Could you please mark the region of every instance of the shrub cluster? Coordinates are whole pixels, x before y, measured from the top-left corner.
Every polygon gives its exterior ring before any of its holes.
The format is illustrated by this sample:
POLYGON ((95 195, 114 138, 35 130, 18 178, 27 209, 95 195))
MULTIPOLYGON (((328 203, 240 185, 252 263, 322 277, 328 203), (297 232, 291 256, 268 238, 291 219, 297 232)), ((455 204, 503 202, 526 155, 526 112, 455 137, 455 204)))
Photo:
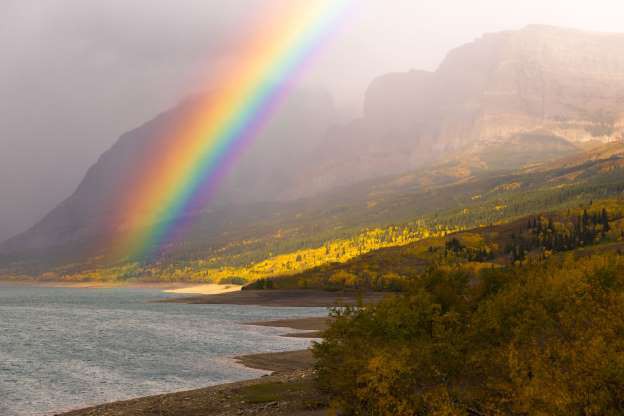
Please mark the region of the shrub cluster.
POLYGON ((329 393, 335 406, 345 415, 624 415, 624 258, 615 254, 578 258, 570 256, 554 257, 539 265, 490 269, 478 271, 431 269, 414 282, 407 293, 388 298, 377 305, 333 309, 335 323, 326 331, 324 341, 314 346, 320 387, 329 393))

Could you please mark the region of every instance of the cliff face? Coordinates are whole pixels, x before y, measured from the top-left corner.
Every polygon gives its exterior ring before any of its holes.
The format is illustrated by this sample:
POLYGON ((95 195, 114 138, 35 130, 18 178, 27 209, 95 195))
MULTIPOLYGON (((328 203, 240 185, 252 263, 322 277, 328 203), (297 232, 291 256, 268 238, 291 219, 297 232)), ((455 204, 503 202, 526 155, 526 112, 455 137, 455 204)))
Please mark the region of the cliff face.
POLYGON ((553 138, 552 147, 570 150, 581 142, 622 140, 624 136, 624 35, 595 33, 541 26, 530 26, 521 30, 489 34, 451 51, 435 72, 415 71, 385 75, 375 80, 367 91, 363 117, 349 125, 333 131, 328 141, 335 149, 335 157, 325 155, 322 173, 315 179, 318 189, 377 175, 401 172, 449 155, 457 154, 474 156, 490 145, 509 142, 521 147, 523 138, 540 137, 543 146, 549 137, 553 138), (569 144, 562 147, 561 138, 569 144))
MULTIPOLYGON (((335 125, 330 96, 321 92, 300 92, 293 95, 265 131, 246 152, 223 183, 215 203, 223 205, 294 199, 372 178, 400 173, 444 159, 466 160, 482 169, 509 168, 571 153, 580 142, 624 140, 624 35, 591 33, 540 26, 530 26, 522 30, 489 34, 450 52, 435 72, 417 71, 384 75, 373 81, 366 93, 363 116, 345 125, 335 125)), ((89 240, 92 236, 106 232, 117 193, 131 182, 136 160, 152 146, 153 137, 175 127, 193 107, 193 99, 127 134, 93 166, 76 192, 32 229, 0 247, 0 252, 20 252, 27 248, 43 249, 60 242, 89 240)), ((455 164, 464 175, 471 175, 470 167, 455 164)))
POLYGON ((497 53, 498 57, 491 69, 491 77, 484 86, 477 112, 474 130, 467 136, 459 136, 455 139, 460 143, 476 139, 489 139, 504 138, 522 132, 541 130, 574 142, 594 140, 609 141, 623 138, 624 128, 624 35, 592 34, 578 31, 532 26, 522 31, 490 36, 499 36, 502 44, 497 53))
MULTIPOLYGON (((505 139, 521 133, 541 131, 576 142, 594 140, 608 141, 624 137, 624 34, 600 34, 541 26, 530 26, 522 30, 485 35, 474 42, 451 51, 435 73, 430 74, 428 82, 419 91, 427 104, 424 111, 428 122, 422 132, 422 136, 442 148, 457 148, 480 141, 505 139)), ((414 107, 411 118, 401 113, 401 119, 422 120, 422 108, 414 107)), ((415 80, 423 77, 418 73, 411 73, 410 80, 405 86, 409 91, 415 80)), ((380 101, 372 92, 367 96, 371 100, 380 101)), ((388 85, 387 90, 398 89, 395 85, 388 85)), ((366 107, 373 108, 379 103, 370 103, 366 107)))

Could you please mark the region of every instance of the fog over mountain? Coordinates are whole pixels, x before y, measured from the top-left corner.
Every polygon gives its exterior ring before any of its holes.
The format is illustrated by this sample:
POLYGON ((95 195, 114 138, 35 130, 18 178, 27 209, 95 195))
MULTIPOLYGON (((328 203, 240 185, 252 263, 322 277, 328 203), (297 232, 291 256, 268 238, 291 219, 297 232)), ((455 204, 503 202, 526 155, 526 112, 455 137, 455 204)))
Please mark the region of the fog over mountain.
MULTIPOLYGON (((607 34, 535 25, 520 30, 492 33, 450 51, 437 70, 391 73, 373 80, 366 93, 363 115, 346 122, 339 117, 330 94, 320 89, 296 88, 267 126, 221 183, 216 196, 203 212, 190 212, 186 214, 201 217, 214 209, 243 204, 284 202, 309 197, 363 181, 398 174, 450 159, 460 160, 466 177, 472 169, 497 171, 570 155, 589 143, 604 143, 624 140, 624 60, 619 52, 624 50, 624 34, 607 34)), ((76 192, 28 232, 10 240, 0 248, 0 254, 48 251, 51 247, 78 243, 82 246, 124 229, 125 220, 115 216, 116 203, 141 172, 137 171, 141 155, 150 153, 158 144, 160 132, 173 130, 196 107, 197 97, 191 97, 176 107, 126 134, 92 166, 76 192)))
MULTIPOLYGON (((125 132, 133 129, 192 94, 210 90, 209 76, 211 69, 227 63, 232 51, 227 48, 233 41, 244 39, 246 22, 268 8, 268 0, 154 2, 146 0, 116 0, 105 2, 86 2, 79 0, 5 0, 0 3, 0 45, 3 55, 0 71, 0 183, 0 241, 26 229, 74 191, 89 166, 125 132)), ((371 81, 382 74, 407 71, 412 68, 434 71, 450 49, 475 39, 483 33, 524 27, 527 23, 541 23, 603 31, 618 31, 623 8, 610 1, 525 1, 521 10, 511 10, 509 1, 480 0, 466 4, 457 1, 361 0, 338 35, 305 74, 302 83, 308 91, 331 95, 335 113, 329 118, 341 120, 340 129, 358 129, 358 120, 352 127, 345 127, 346 121, 357 118, 364 102, 363 97, 371 81)), ((384 102, 378 91, 401 87, 402 79, 414 89, 430 75, 414 72, 380 78, 368 89, 363 121, 376 117, 375 102, 384 102)), ((426 156, 428 146, 404 154, 404 161, 379 158, 377 163, 392 166, 399 170, 426 156)), ((351 151, 354 145, 346 139, 330 153, 317 154, 325 167, 335 165, 332 155, 351 151)), ((340 172, 332 168, 326 172, 329 177, 310 184, 314 189, 328 187, 340 172)), ((348 181, 359 179, 356 162, 350 162, 349 171, 348 181)), ((374 138, 367 138, 366 151, 376 153, 374 138)), ((272 7, 292 0, 271 0, 272 7)), ((353 135, 334 130, 332 134, 349 137, 353 135)), ((467 138, 457 137, 458 144, 467 138)), ((399 139, 396 146, 405 146, 399 139)))

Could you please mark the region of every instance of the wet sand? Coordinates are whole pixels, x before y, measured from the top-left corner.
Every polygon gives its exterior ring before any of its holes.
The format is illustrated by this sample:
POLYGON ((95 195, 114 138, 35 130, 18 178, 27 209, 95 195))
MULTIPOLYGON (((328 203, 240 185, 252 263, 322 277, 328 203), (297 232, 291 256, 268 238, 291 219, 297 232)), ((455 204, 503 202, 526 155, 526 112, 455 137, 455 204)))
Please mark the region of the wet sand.
MULTIPOLYGON (((315 290, 242 290, 242 291, 212 295, 192 296, 164 300, 161 302, 166 302, 196 304, 223 304, 246 305, 280 307, 329 307, 337 305, 353 305, 358 303, 359 294, 355 291, 334 292, 315 290)), ((368 292, 362 295, 362 298, 365 303, 375 303, 387 296, 392 296, 391 294, 379 292, 368 292)))

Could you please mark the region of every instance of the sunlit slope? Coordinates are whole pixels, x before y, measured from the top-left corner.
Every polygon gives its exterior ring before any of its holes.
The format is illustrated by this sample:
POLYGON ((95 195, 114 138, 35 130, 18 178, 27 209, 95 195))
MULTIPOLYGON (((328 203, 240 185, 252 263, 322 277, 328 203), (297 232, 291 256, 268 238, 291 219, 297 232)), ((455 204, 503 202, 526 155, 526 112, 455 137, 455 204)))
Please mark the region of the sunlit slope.
POLYGON ((408 174, 353 186, 313 199, 284 204, 261 204, 220 212, 208 213, 197 219, 193 231, 183 242, 165 248, 159 260, 151 262, 127 261, 108 263, 98 258, 72 263, 68 262, 52 265, 25 262, 6 268, 4 274, 36 274, 53 271, 49 278, 84 279, 116 279, 219 281, 223 279, 253 280, 283 274, 292 274, 330 262, 343 262, 375 249, 403 245, 433 236, 441 236, 459 230, 511 221, 529 214, 577 207, 590 201, 621 194, 624 189, 624 146, 610 143, 588 151, 583 154, 542 165, 534 165, 505 173, 480 170, 458 160, 408 174))
MULTIPOLYGON (((372 82, 364 95, 362 115, 347 118, 334 108, 331 93, 313 88, 296 89, 285 100, 269 123, 219 182, 217 193, 179 213, 171 213, 156 201, 139 203, 141 183, 191 167, 188 161, 171 166, 145 156, 168 155, 175 159, 182 149, 189 149, 186 131, 198 120, 208 120, 206 102, 225 105, 218 89, 188 99, 123 136, 91 168, 75 192, 30 229, 0 247, 0 253, 65 262, 84 259, 136 234, 149 234, 150 229, 161 229, 169 221, 185 221, 187 215, 200 217, 211 223, 198 228, 215 232, 209 235, 221 241, 222 232, 235 233, 239 221, 242 229, 273 218, 252 213, 253 221, 229 213, 233 208, 258 203, 249 210, 275 211, 268 201, 281 202, 314 197, 331 209, 341 203, 340 198, 328 200, 319 195, 337 188, 421 169, 433 163, 449 162, 440 176, 418 173, 426 187, 438 184, 446 176, 470 176, 480 170, 507 170, 571 155, 590 142, 604 143, 624 138, 624 118, 621 102, 624 79, 623 36, 543 26, 529 26, 522 29, 488 34, 450 51, 435 71, 414 71, 382 75, 372 82)), ((211 195, 212 188, 207 182, 200 190, 211 195)), ((163 244, 154 244, 156 251, 146 247, 146 252, 159 252, 163 244)), ((196 179, 203 182, 208 177, 199 174, 196 179)), ((183 241, 195 243, 196 235, 183 241)), ((120 255, 132 251, 120 249, 120 255)))
POLYGON ((288 276, 277 276, 259 280, 249 285, 246 289, 301 289, 401 291, 405 289, 426 270, 434 266, 449 270, 458 268, 477 270, 515 265, 539 264, 550 257, 567 255, 586 256, 596 253, 621 253, 624 248, 624 198, 590 201, 571 208, 526 216, 503 224, 481 227, 440 236, 426 238, 406 245, 375 250, 342 263, 330 263, 288 276))

